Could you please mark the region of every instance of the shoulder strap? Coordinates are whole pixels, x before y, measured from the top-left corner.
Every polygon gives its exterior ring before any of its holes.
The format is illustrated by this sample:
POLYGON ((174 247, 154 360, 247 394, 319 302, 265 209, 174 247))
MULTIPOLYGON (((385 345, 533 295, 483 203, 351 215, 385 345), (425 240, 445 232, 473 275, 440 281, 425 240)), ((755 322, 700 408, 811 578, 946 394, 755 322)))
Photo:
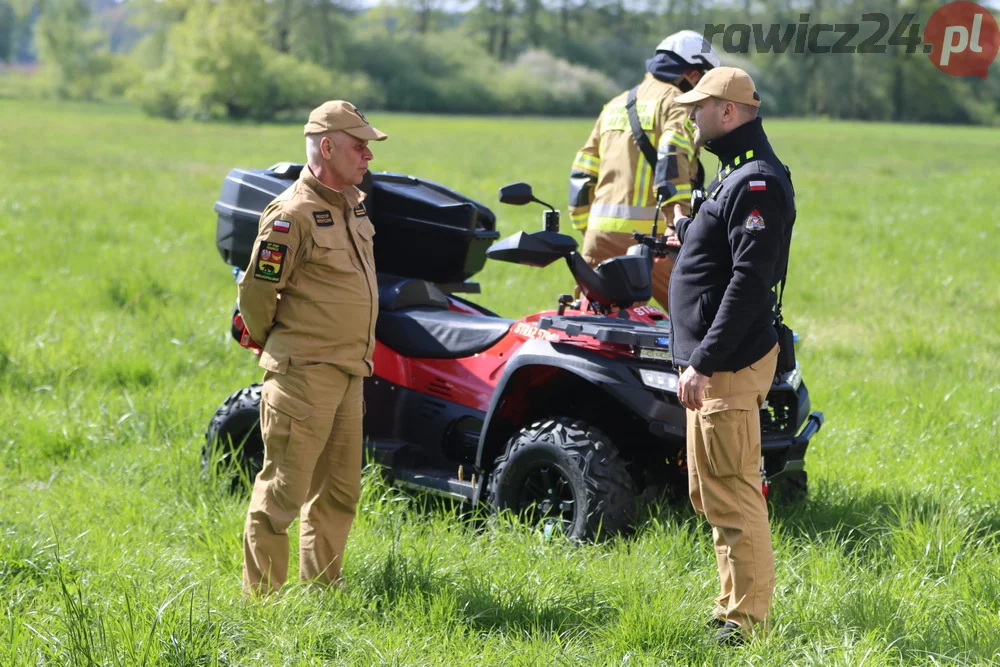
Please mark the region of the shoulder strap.
MULTIPOLYGON (((787 278, 788 266, 790 262, 791 229, 788 234, 788 246, 786 249, 786 262, 785 271, 779 283, 777 297, 775 315, 778 322, 782 322, 782 315, 781 311, 783 294, 787 278)), ((782 164, 791 185, 791 172, 789 166, 782 164)), ((794 185, 793 187, 793 192, 794 194, 794 185)))
POLYGON ((650 167, 655 169, 658 160, 657 153, 648 137, 641 127, 641 123, 636 108, 638 85, 629 91, 626 106, 633 138, 650 167))

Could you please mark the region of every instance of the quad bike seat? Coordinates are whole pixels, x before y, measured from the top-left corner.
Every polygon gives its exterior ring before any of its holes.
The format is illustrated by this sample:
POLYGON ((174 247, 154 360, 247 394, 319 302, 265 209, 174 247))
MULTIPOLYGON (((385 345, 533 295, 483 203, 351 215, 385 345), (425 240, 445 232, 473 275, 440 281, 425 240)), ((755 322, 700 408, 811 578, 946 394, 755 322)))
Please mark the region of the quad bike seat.
POLYGON ((376 339, 405 356, 417 358, 452 359, 470 356, 488 349, 506 335, 514 320, 484 315, 459 312, 428 306, 415 306, 380 313, 376 325, 376 339))
POLYGON ((409 357, 422 358, 449 359, 471 356, 492 346, 506 334, 514 320, 503 318, 452 311, 446 296, 438 287, 427 281, 379 274, 379 315, 376 325, 376 338, 392 349, 409 357))

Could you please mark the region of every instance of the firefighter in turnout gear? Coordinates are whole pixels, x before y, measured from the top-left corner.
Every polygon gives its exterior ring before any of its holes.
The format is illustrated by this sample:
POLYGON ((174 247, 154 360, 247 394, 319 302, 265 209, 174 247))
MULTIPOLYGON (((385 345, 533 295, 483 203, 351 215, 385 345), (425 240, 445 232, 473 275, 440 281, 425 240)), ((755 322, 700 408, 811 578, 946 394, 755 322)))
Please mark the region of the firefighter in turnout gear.
MULTIPOLYGON (((654 55, 646 64, 647 74, 638 86, 615 97, 604 107, 587 141, 574 160, 570 175, 569 206, 573 226, 584 233, 582 255, 592 267, 609 258, 625 254, 633 243, 632 231, 650 232, 658 200, 662 224, 672 231, 675 204, 688 214, 693 187, 701 187, 703 175, 693 137, 694 128, 687 109, 676 102, 677 97, 694 87, 706 71, 719 66, 720 61, 710 45, 697 32, 686 30, 669 36, 659 44, 654 55)), ((668 256, 654 266, 653 295, 664 309, 668 307, 668 286, 673 263, 668 256)))

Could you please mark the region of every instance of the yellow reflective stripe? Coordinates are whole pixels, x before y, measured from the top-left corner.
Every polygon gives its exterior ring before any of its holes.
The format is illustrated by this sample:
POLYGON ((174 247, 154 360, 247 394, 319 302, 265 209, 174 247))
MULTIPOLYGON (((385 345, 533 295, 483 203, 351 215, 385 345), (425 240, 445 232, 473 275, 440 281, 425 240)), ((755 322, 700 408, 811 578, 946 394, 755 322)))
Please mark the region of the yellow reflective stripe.
POLYGON ((579 152, 576 157, 573 163, 573 168, 577 169, 597 175, 599 171, 600 160, 596 157, 587 153, 579 152))
POLYGON ((640 207, 621 204, 612 204, 596 202, 591 206, 588 229, 624 232, 629 233, 637 229, 643 229, 648 232, 651 228, 651 222, 655 214, 656 206, 640 207))
POLYGON ((671 143, 678 145, 690 146, 690 142, 688 138, 682 134, 675 131, 667 131, 661 138, 659 144, 662 146, 667 143, 671 143))
POLYGON ((644 166, 644 180, 642 192, 642 197, 638 202, 638 206, 649 206, 655 204, 655 194, 652 189, 653 179, 653 168, 648 164, 644 166))
POLYGON ((664 202, 664 204, 668 204, 677 202, 692 198, 691 197, 691 187, 689 186, 686 187, 686 191, 682 192, 681 190, 682 186, 678 186, 678 192, 673 196, 664 202))
POLYGON ((744 156, 736 156, 731 164, 720 164, 719 173, 727 175, 731 172, 733 168, 740 166, 744 161, 749 162, 754 156, 754 150, 748 150, 744 156))
POLYGON ((629 218, 620 218, 592 216, 589 221, 588 230, 610 231, 630 233, 634 231, 641 231, 645 233, 650 233, 652 226, 652 219, 641 220, 637 220, 629 218))
POLYGON ((639 207, 646 206, 650 195, 650 185, 652 174, 652 168, 640 152, 638 160, 635 178, 633 186, 632 205, 639 207))
POLYGON ((679 147, 684 149, 690 153, 693 149, 691 143, 687 140, 682 137, 674 137, 674 139, 670 142, 679 147))
POLYGON ((615 218, 637 220, 652 220, 656 210, 654 206, 646 206, 640 207, 623 204, 615 204, 600 202, 595 202, 590 209, 592 218, 596 217, 615 218))
POLYGON ((640 206, 641 196, 645 186, 645 181, 644 177, 645 173, 645 161, 640 152, 637 165, 635 172, 631 202, 632 206, 640 206))
POLYGON ((662 136, 658 146, 662 150, 664 146, 672 144, 682 149, 690 155, 694 152, 691 142, 684 136, 675 132, 668 132, 662 136))

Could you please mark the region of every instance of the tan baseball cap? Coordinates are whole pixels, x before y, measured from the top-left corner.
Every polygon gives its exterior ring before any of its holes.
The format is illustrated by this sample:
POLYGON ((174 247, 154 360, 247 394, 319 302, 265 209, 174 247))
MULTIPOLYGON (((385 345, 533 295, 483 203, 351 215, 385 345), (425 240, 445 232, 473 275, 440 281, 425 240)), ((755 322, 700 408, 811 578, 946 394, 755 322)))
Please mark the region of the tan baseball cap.
POLYGON ((716 67, 705 73, 694 88, 676 98, 677 103, 686 105, 695 104, 709 97, 745 104, 756 107, 760 107, 760 97, 756 90, 753 80, 744 70, 732 67, 716 67))
POLYGON ((371 126, 367 119, 357 107, 346 101, 337 100, 326 102, 312 111, 304 128, 304 136, 329 133, 336 131, 342 131, 358 139, 374 141, 381 141, 387 139, 388 135, 371 126))

